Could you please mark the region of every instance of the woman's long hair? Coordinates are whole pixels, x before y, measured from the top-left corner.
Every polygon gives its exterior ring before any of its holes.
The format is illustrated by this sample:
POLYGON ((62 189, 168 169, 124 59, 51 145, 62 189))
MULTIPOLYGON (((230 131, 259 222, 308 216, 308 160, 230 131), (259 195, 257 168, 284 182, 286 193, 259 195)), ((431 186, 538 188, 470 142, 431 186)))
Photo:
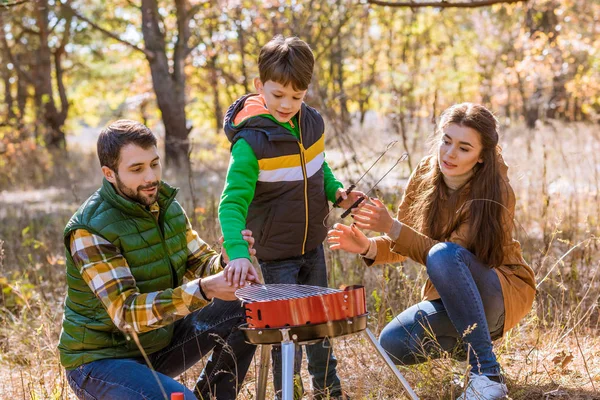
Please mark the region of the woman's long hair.
POLYGON ((434 239, 442 241, 447 240, 452 232, 462 223, 468 223, 468 249, 491 268, 502 264, 503 256, 503 246, 506 234, 502 226, 505 210, 501 187, 501 180, 498 162, 499 147, 498 122, 492 113, 483 106, 471 103, 462 103, 452 106, 443 112, 435 137, 437 139, 432 146, 432 157, 428 167, 417 187, 415 199, 410 209, 411 225, 434 239), (476 164, 469 188, 462 188, 469 191, 464 207, 468 207, 467 212, 454 212, 462 189, 457 190, 448 197, 447 190, 439 164, 439 148, 444 128, 452 124, 471 128, 479 133, 482 146, 480 158, 484 161, 476 164), (440 217, 443 207, 447 207, 453 214, 450 219, 450 223, 444 226, 440 217), (449 204, 441 204, 447 200, 449 204))

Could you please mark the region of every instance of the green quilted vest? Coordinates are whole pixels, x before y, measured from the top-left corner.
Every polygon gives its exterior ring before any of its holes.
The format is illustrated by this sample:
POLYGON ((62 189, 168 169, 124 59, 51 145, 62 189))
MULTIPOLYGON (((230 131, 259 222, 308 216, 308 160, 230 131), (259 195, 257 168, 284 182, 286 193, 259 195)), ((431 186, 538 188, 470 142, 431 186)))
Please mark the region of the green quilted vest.
MULTIPOLYGON (((108 181, 104 180, 102 187, 84 202, 65 227, 64 238, 66 249, 67 294, 59 347, 61 363, 68 370, 99 359, 135 357, 142 355, 135 342, 115 326, 101 302, 92 292, 75 266, 70 253, 70 233, 78 229, 85 229, 94 234, 99 235, 118 247, 127 261, 140 292, 146 293, 178 287, 181 283, 185 272, 188 251, 186 237, 187 220, 183 209, 175 199, 178 190, 163 182, 160 187, 158 201, 160 208, 158 221, 146 208, 119 195, 108 181)), ((139 340, 147 355, 157 351, 171 343, 173 324, 139 335, 139 340)))

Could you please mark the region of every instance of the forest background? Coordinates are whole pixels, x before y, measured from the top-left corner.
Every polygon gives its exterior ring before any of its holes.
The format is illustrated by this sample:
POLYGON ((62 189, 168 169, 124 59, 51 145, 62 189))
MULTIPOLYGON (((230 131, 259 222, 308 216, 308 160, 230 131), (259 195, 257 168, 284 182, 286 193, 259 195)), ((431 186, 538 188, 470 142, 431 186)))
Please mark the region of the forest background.
MULTIPOLYGON (((182 188, 179 198, 202 237, 215 246, 220 233, 216 213, 227 167, 229 146, 221 127, 224 111, 238 97, 253 90, 259 48, 276 34, 299 36, 310 44, 316 56, 315 74, 306 101, 326 117, 327 157, 336 174, 348 183, 359 178, 392 139, 400 142, 358 186, 366 191, 404 150, 411 156, 378 186, 378 195, 393 209, 399 202, 407 176, 428 149, 428 141, 444 108, 465 100, 484 104, 496 113, 502 125, 502 145, 517 198, 516 234, 536 274, 538 292, 533 310, 521 324, 495 344, 513 399, 600 399, 600 339, 598 335, 600 287, 598 283, 600 212, 600 1, 596 0, 503 0, 402 1, 328 0, 321 1, 171 0, 0 0, 0 399, 74 399, 59 365, 56 347, 60 328, 65 287, 62 229, 70 216, 102 182, 94 146, 99 130, 113 119, 133 118, 146 124, 159 136, 167 181, 182 188)), ((397 312, 418 301, 425 270, 411 262, 366 270, 354 256, 327 252, 331 287, 361 282, 367 286, 371 328, 377 333, 397 312)), ((398 383, 359 337, 336 340, 341 376, 352 398, 390 399, 401 397, 398 383)), ((455 379, 464 375, 464 365, 445 358, 401 370, 423 399, 451 399, 460 391, 455 379)), ((253 367, 239 397, 254 399, 255 371, 253 367)), ((198 372, 196 368, 179 379, 191 385, 198 372)))

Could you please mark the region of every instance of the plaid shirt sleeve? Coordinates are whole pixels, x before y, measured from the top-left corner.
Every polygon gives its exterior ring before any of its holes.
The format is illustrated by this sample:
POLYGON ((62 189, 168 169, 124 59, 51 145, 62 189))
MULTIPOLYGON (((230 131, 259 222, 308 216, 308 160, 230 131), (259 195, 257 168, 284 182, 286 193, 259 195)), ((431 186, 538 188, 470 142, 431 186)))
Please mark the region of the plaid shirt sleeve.
MULTIPOLYGON (((199 291, 199 279, 192 280, 176 288, 148 293, 140 293, 127 262, 118 248, 101 236, 95 235, 86 230, 80 229, 72 233, 70 241, 71 255, 84 280, 103 304, 112 320, 119 329, 124 330, 130 327, 138 333, 146 332, 169 324, 208 304, 199 291)), ((188 271, 190 275, 200 273, 204 276, 215 269, 213 265, 218 265, 220 257, 193 232, 188 229, 187 237, 189 254, 188 263, 188 271)))
POLYGON ((197 232, 193 229, 188 218, 187 223, 186 235, 188 251, 187 270, 185 276, 186 279, 191 280, 204 277, 215 274, 223 269, 222 264, 222 256, 211 249, 209 245, 201 239, 197 232))

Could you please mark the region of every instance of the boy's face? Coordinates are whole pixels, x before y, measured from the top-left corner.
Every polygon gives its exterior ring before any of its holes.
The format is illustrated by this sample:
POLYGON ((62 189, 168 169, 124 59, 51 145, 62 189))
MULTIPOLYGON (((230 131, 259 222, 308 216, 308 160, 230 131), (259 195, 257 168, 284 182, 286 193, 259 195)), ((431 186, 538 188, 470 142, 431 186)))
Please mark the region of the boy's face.
POLYGON ((258 93, 262 95, 265 99, 268 111, 280 122, 288 122, 293 116, 297 114, 300 109, 307 90, 299 91, 295 90, 291 83, 285 86, 279 83, 269 80, 264 83, 258 78, 255 78, 254 83, 258 93))
POLYGON ((121 196, 146 206, 153 204, 158 198, 158 191, 161 179, 162 170, 160 160, 156 146, 152 146, 147 149, 141 147, 134 144, 128 144, 121 148, 120 153, 120 159, 117 172, 112 170, 106 166, 102 167, 104 175, 109 182, 111 182, 121 196))

